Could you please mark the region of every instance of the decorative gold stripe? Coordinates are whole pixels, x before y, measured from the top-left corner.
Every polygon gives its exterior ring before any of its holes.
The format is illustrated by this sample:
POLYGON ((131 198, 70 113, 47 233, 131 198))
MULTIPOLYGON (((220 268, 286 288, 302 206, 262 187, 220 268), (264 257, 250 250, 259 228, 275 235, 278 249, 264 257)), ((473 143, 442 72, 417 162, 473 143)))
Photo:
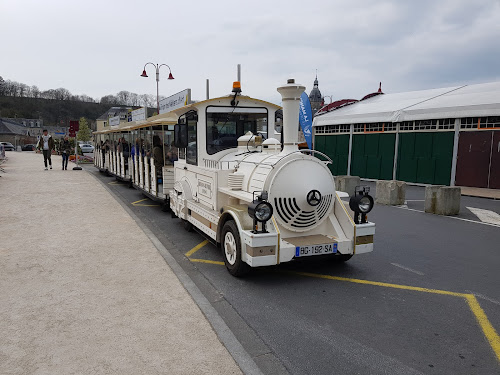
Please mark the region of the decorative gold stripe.
POLYGON ((355 245, 361 245, 373 243, 373 235, 365 235, 367 236, 362 236, 356 237, 355 245))

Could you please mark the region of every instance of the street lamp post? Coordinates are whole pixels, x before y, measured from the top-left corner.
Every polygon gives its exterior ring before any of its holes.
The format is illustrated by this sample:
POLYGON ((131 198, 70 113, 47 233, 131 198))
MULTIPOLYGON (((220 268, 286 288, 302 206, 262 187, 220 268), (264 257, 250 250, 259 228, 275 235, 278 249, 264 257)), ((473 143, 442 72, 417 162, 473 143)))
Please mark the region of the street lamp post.
POLYGON ((172 75, 170 67, 166 64, 156 64, 149 62, 145 64, 141 77, 149 77, 146 73, 146 66, 150 64, 154 66, 156 71, 157 94, 157 112, 159 115, 159 71, 162 66, 167 66, 169 70, 169 74, 168 79, 170 80, 174 79, 173 75, 172 75))

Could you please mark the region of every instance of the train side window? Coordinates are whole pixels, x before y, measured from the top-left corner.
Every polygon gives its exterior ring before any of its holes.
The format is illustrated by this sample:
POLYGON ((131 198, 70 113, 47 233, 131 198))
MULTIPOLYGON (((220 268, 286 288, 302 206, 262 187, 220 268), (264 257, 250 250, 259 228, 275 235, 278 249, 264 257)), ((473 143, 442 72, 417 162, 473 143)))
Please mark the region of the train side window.
POLYGON ((178 155, 179 159, 185 159, 187 163, 197 165, 197 125, 198 117, 196 111, 191 111, 179 117, 178 122, 175 126, 174 133, 174 144, 178 149, 178 155))
POLYGON ((197 165, 197 122, 198 118, 196 112, 189 112, 186 116, 187 123, 188 141, 186 152, 186 162, 190 164, 197 165))

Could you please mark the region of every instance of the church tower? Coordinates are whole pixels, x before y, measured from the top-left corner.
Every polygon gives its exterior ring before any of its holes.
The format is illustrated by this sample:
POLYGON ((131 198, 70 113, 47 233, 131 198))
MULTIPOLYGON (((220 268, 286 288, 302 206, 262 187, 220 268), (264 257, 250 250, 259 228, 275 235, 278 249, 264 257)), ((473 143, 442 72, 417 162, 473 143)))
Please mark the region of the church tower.
POLYGON ((314 86, 312 90, 309 95, 309 99, 311 104, 313 116, 323 105, 324 103, 324 100, 318 87, 318 84, 317 73, 314 82, 314 86))

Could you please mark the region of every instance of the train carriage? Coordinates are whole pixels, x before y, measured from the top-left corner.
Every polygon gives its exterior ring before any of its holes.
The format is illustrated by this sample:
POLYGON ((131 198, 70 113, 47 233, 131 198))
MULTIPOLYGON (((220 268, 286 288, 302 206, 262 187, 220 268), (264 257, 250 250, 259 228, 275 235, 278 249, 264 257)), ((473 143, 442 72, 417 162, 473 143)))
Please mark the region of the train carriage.
POLYGON ((241 95, 241 90, 237 81, 231 95, 189 104, 165 114, 155 116, 140 124, 132 124, 125 128, 97 134, 101 152, 111 154, 95 164, 100 168, 111 168, 111 173, 118 176, 123 167, 119 138, 127 132, 131 147, 126 170, 121 175, 128 176, 135 187, 154 199, 161 200, 172 212, 172 216, 179 217, 187 230, 196 228, 221 246, 227 270, 234 276, 242 276, 251 267, 275 265, 298 258, 321 255, 344 261, 350 259, 353 255, 372 251, 375 224, 368 221, 366 215, 373 206, 373 200, 362 186, 351 199, 350 208, 355 212, 351 217, 335 188, 334 179, 327 166, 331 162, 326 155, 310 150, 298 150, 298 120, 300 95, 306 88, 290 80, 287 84, 277 88, 283 100, 283 123, 279 124, 281 107, 264 101, 241 95), (158 163, 161 148, 162 166, 158 163), (114 144, 102 147, 106 142, 114 144))

